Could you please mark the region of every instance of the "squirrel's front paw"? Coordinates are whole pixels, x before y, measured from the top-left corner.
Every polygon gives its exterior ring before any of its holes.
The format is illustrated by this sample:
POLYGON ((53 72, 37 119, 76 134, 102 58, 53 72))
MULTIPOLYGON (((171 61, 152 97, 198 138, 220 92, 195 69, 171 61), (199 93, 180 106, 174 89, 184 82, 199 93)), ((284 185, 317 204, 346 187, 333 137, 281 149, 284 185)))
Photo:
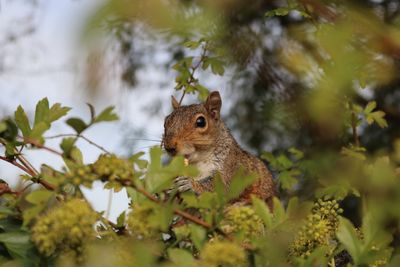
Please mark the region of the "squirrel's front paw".
POLYGON ((175 184, 175 188, 176 188, 178 192, 185 192, 191 190, 193 190, 193 185, 191 181, 191 178, 184 176, 179 176, 181 177, 177 177, 174 182, 175 184))

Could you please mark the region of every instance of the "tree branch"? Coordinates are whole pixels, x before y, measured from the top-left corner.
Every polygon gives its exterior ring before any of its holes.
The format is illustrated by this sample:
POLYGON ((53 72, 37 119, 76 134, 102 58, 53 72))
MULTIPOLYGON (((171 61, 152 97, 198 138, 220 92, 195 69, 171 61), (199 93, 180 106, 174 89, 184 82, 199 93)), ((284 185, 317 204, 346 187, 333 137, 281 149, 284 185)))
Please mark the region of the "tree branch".
MULTIPOLYGON (((210 224, 188 213, 177 208, 173 209, 174 213, 186 219, 204 227, 211 230, 212 226, 210 224)), ((140 188, 135 185, 129 180, 124 180, 120 182, 124 185, 131 187, 143 195, 150 200, 156 203, 161 204, 161 202, 153 195, 148 192, 142 188, 140 188)))

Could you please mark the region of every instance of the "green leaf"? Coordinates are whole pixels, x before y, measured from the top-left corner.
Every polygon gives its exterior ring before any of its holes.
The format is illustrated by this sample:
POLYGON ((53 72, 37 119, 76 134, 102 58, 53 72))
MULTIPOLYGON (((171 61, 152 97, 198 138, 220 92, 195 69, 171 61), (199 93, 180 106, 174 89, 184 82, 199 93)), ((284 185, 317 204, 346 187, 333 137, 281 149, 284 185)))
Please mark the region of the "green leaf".
POLYGON ((171 224, 173 216, 173 205, 164 205, 160 206, 157 206, 156 220, 159 224, 161 228, 163 231, 167 231, 171 224))
POLYGON ((72 149, 73 148, 76 141, 76 138, 70 137, 66 138, 64 138, 60 144, 60 147, 63 151, 65 156, 69 157, 72 149))
POLYGON ((137 165, 140 169, 143 169, 147 167, 148 163, 148 161, 147 160, 139 159, 146 153, 142 152, 138 152, 130 157, 129 160, 133 163, 137 165))
POLYGON ((220 203, 222 205, 227 202, 226 195, 226 190, 225 185, 221 176, 219 172, 218 172, 214 175, 213 179, 214 185, 214 193, 215 191, 217 195, 220 203))
POLYGON ((13 157, 17 154, 16 149, 15 143, 13 142, 8 142, 5 147, 6 149, 5 153, 8 158, 12 158, 13 157))
POLYGON ((0 123, 0 134, 5 131, 7 130, 7 126, 6 122, 2 121, 0 123))
POLYGON ((293 147, 290 147, 288 151, 298 160, 302 159, 304 157, 304 153, 301 151, 293 147))
POLYGON ((273 215, 270 210, 267 206, 265 202, 257 198, 253 197, 252 199, 253 207, 258 216, 262 219, 267 229, 271 229, 272 227, 273 219, 273 215))
POLYGON ((13 258, 22 259, 27 258, 30 250, 31 250, 33 246, 32 245, 30 241, 30 235, 25 232, 20 231, 16 232, 2 233, 0 235, 0 243, 3 243, 9 253, 13 258))
POLYGON ((81 164, 83 165, 84 164, 83 161, 83 156, 82 152, 78 148, 74 146, 74 148, 73 146, 70 152, 70 158, 74 160, 75 163, 81 164))
POLYGON ((88 105, 90 111, 91 121, 90 119, 91 123, 95 118, 96 115, 94 106, 89 103, 85 103, 88 105))
POLYGON ((373 124, 371 123, 376 122, 381 128, 385 128, 388 127, 387 121, 384 119, 385 113, 382 111, 376 111, 368 114, 366 119, 367 119, 368 124, 373 124))
POLYGON ((364 113, 367 114, 371 113, 377 106, 377 105, 376 101, 372 101, 368 103, 364 110, 364 113))
POLYGON ((26 196, 25 200, 32 204, 39 205, 46 204, 49 199, 53 196, 54 196, 54 192, 49 191, 45 190, 38 190, 32 192, 26 196))
POLYGON ((119 119, 119 117, 113 112, 114 108, 115 107, 111 106, 106 108, 94 119, 93 123, 97 123, 107 121, 114 121, 119 119))
POLYGON ((377 219, 377 216, 372 216, 374 215, 370 212, 363 216, 362 228, 364 248, 369 251, 374 250, 373 247, 381 249, 389 245, 392 240, 392 236, 383 229, 381 227, 377 219))
POLYGON ((196 84, 195 87, 196 91, 199 93, 198 97, 201 101, 205 101, 207 98, 209 94, 209 90, 207 88, 200 84, 196 84))
POLYGON ((82 133, 88 126, 82 119, 78 118, 71 118, 67 120, 66 123, 73 128, 76 132, 78 134, 82 133))
POLYGON ((2 124, 4 128, 5 125, 5 129, 2 131, 0 131, 0 137, 6 140, 6 141, 13 142, 15 141, 17 136, 18 136, 18 128, 16 124, 13 119, 9 118, 6 119, 0 122, 0 128, 2 124))
POLYGON ((21 227, 22 223, 21 223, 20 219, 15 219, 18 217, 19 213, 18 214, 15 210, 13 213, 11 213, 7 212, 2 214, 13 215, 16 217, 9 216, 7 217, 3 217, 3 219, 0 219, 0 228, 2 231, 0 232, 8 232, 19 231, 21 227))
POLYGON ((17 110, 15 112, 15 121, 18 127, 21 131, 24 137, 28 137, 31 131, 31 127, 30 127, 28 118, 22 106, 18 106, 17 110))
POLYGON ((270 163, 271 163, 276 161, 274 155, 272 153, 264 151, 261 156, 261 158, 265 160, 270 163))
POLYGON ((298 197, 294 197, 290 198, 287 206, 286 213, 289 218, 296 214, 300 209, 299 206, 299 201, 298 197))
POLYGON ((233 177, 228 189, 226 193, 226 196, 227 200, 235 199, 235 198, 239 197, 242 192, 250 185, 255 181, 256 177, 255 175, 249 175, 245 173, 244 169, 239 169, 239 170, 233 177))
POLYGON ((279 181, 282 188, 282 189, 287 190, 291 190, 298 184, 298 180, 296 178, 302 173, 297 169, 291 169, 293 170, 282 171, 279 175, 279 181))
POLYGON ((276 158, 276 159, 278 163, 281 167, 281 169, 288 169, 292 167, 293 166, 293 162, 284 155, 282 154, 280 155, 276 158))
POLYGON ((341 217, 339 219, 339 226, 336 235, 338 239, 343 245, 352 257, 353 260, 355 265, 359 265, 358 264, 362 259, 360 258, 362 249, 361 247, 362 245, 352 224, 348 219, 341 217))
POLYGON ((50 109, 47 120, 49 124, 50 123, 51 123, 66 115, 71 109, 72 108, 66 107, 62 107, 60 103, 55 103, 50 109))
POLYGON ((118 216, 117 221, 117 227, 123 227, 125 223, 126 213, 126 211, 123 212, 118 216))
POLYGON ((54 198, 55 194, 55 193, 50 191, 44 190, 38 190, 32 192, 26 196, 25 200, 35 206, 28 208, 23 211, 23 225, 26 226, 41 212, 46 208, 50 200, 54 198))
POLYGON ((190 234, 191 239, 193 242, 193 243, 198 250, 201 250, 205 242, 206 236, 206 230, 202 227, 198 225, 193 224, 189 224, 190 234))
POLYGON ((50 129, 50 124, 44 121, 41 121, 35 125, 32 130, 28 137, 31 139, 37 140, 39 143, 43 143, 44 141, 43 137, 42 137, 44 133, 45 132, 50 129))
POLYGON ((202 69, 205 70, 210 66, 210 61, 208 57, 204 57, 202 64, 202 69))
POLYGON ((224 62, 218 59, 214 58, 209 58, 210 66, 211 64, 211 69, 214 74, 222 76, 223 75, 225 70, 224 69, 224 62))
POLYGON ((47 98, 44 98, 37 103, 36 107, 34 124, 35 126, 39 123, 42 122, 46 122, 49 112, 49 103, 47 98))
POLYGON ((274 225, 275 227, 286 221, 287 217, 284 207, 280 200, 278 198, 274 197, 273 199, 274 215, 274 225))

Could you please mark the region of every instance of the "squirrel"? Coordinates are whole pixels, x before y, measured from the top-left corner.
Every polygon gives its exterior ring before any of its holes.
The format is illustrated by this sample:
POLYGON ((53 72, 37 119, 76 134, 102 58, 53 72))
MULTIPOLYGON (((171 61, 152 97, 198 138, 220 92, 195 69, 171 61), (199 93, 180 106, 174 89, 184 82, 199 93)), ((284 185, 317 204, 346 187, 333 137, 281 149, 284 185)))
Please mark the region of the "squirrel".
POLYGON ((175 183, 178 192, 183 192, 191 190, 197 194, 207 191, 213 191, 214 184, 213 178, 216 173, 219 173, 226 188, 228 188, 234 176, 239 168, 243 168, 246 174, 252 174, 257 176, 255 182, 246 188, 238 198, 233 200, 232 203, 249 203, 252 195, 256 196, 265 201, 272 210, 272 200, 275 195, 275 189, 272 175, 261 160, 245 151, 240 147, 224 123, 221 119, 220 113, 222 101, 218 90, 210 93, 207 99, 204 103, 181 106, 176 99, 172 96, 172 103, 173 111, 165 118, 164 127, 163 144, 164 148, 171 156, 182 155, 188 163, 197 167, 199 174, 195 177, 177 177, 175 183))

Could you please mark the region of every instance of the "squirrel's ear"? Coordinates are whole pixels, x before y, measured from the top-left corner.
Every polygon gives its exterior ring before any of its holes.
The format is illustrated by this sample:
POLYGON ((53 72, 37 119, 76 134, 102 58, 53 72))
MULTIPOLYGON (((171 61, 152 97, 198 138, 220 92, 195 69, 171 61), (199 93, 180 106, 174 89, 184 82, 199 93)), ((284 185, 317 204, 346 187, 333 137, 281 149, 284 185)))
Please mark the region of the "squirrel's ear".
POLYGON ((179 107, 179 103, 175 98, 174 96, 171 96, 171 103, 174 110, 178 108, 179 107))
POLYGON ((205 103, 205 106, 208 111, 214 119, 219 119, 220 115, 220 111, 222 103, 220 95, 218 91, 214 91, 210 93, 205 103))

